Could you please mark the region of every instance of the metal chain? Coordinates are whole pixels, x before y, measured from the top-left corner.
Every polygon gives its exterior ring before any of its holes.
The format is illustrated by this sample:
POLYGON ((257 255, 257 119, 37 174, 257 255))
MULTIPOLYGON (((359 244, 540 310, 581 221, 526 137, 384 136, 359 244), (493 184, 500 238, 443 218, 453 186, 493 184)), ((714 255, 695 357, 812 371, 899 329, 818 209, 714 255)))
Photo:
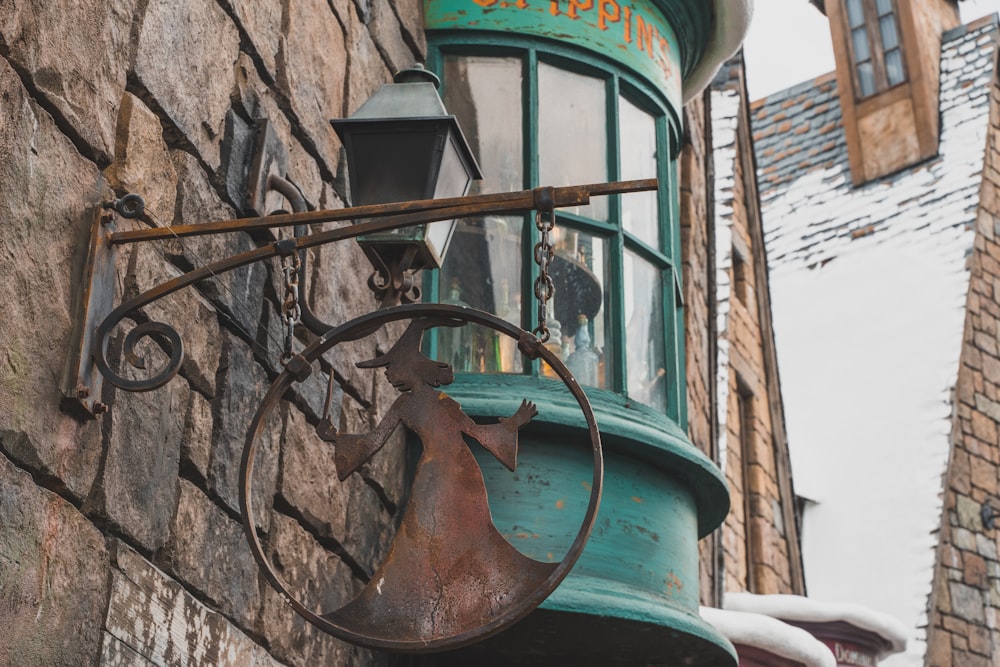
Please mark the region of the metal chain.
POLYGON ((539 241, 534 246, 534 261, 539 267, 539 273, 534 284, 534 293, 538 303, 538 324, 533 332, 543 344, 549 340, 550 334, 547 324, 547 304, 554 294, 554 284, 548 269, 554 257, 554 251, 550 238, 550 233, 554 227, 554 217, 553 210, 536 210, 535 223, 540 233, 539 241))
POLYGON ((284 348, 280 358, 281 364, 286 364, 293 356, 292 346, 295 325, 299 323, 301 318, 301 307, 299 301, 299 272, 301 264, 299 252, 293 251, 287 256, 282 257, 282 264, 281 268, 284 275, 284 298, 282 306, 282 319, 285 327, 284 348))

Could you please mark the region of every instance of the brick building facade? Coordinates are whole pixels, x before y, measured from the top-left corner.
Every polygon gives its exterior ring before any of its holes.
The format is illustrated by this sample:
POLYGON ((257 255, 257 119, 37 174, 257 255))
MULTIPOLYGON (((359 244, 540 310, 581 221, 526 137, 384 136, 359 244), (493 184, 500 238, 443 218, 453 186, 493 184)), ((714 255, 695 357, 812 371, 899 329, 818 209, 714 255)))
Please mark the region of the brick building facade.
POLYGON ((934 0, 868 3, 830 1, 814 3, 829 17, 838 70, 755 102, 752 110, 775 315, 797 491, 802 495, 802 547, 807 586, 812 597, 857 601, 891 613, 908 626, 908 649, 887 665, 995 665, 999 643, 996 628, 997 537, 988 519, 996 498, 998 443, 994 390, 996 343, 994 278, 997 120, 996 15, 959 26, 958 3, 934 0))

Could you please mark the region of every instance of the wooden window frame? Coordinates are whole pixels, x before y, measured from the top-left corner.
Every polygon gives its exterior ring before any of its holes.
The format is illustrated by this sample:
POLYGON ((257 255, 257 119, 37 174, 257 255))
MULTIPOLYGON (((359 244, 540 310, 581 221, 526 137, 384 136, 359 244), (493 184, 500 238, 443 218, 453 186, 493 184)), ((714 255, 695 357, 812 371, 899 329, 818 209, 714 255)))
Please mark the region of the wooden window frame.
POLYGON ((851 64, 851 74, 856 100, 868 99, 898 86, 905 84, 909 81, 897 0, 889 0, 891 7, 890 12, 879 15, 876 0, 857 0, 861 5, 864 17, 863 24, 868 42, 869 58, 862 61, 858 60, 855 50, 852 27, 847 4, 851 0, 845 0, 843 14, 844 32, 851 64), (879 20, 885 16, 892 16, 896 27, 897 45, 890 50, 899 50, 903 77, 896 83, 890 83, 885 63, 886 51, 883 46, 879 20), (865 62, 872 62, 874 85, 874 90, 868 94, 863 93, 859 73, 859 65, 865 62))

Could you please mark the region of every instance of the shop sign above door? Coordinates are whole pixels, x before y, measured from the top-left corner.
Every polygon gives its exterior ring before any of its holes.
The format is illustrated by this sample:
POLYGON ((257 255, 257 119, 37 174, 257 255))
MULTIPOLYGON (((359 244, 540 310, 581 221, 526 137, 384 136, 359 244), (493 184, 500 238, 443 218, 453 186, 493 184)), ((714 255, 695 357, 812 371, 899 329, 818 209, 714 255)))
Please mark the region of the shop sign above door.
POLYGON ((673 29, 656 6, 648 0, 508 0, 425 0, 425 22, 428 30, 462 29, 513 32, 549 38, 582 47, 611 59, 632 69, 661 89, 676 110, 682 107, 681 85, 682 77, 679 46, 673 29))

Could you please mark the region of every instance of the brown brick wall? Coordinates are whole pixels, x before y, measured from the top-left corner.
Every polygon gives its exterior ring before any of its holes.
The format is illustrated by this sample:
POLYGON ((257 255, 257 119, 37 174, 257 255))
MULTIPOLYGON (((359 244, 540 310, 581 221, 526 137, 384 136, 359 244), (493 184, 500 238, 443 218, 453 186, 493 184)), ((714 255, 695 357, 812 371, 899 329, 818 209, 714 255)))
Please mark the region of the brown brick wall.
MULTIPOLYGON (((713 222, 709 216, 709 183, 711 158, 706 115, 708 94, 685 105, 685 141, 679 161, 681 236, 685 309, 686 357, 689 435, 693 443, 714 460, 717 460, 715 381, 716 366, 714 260, 713 222)), ((716 565, 716 551, 720 535, 717 531, 699 542, 700 566, 700 589, 702 604, 717 606, 716 565)))
POLYGON ((963 341, 954 402, 951 456, 945 478, 943 511, 933 585, 928 607, 928 649, 925 664, 929 667, 985 667, 996 664, 996 656, 1000 654, 1000 559, 998 555, 999 520, 993 529, 984 525, 980 514, 984 503, 1000 511, 1000 435, 1000 352, 997 341, 1000 330, 1000 92, 995 81, 991 92, 990 121, 973 252, 969 262, 970 276, 963 341))
POLYGON ((792 488, 785 446, 783 416, 774 355, 765 252, 763 245, 745 89, 732 74, 728 87, 741 91, 741 99, 735 144, 736 155, 728 223, 733 240, 728 261, 728 314, 723 335, 728 343, 727 400, 725 419, 725 473, 732 499, 732 509, 724 524, 722 540, 725 566, 724 590, 763 593, 804 593, 794 514, 792 488))

